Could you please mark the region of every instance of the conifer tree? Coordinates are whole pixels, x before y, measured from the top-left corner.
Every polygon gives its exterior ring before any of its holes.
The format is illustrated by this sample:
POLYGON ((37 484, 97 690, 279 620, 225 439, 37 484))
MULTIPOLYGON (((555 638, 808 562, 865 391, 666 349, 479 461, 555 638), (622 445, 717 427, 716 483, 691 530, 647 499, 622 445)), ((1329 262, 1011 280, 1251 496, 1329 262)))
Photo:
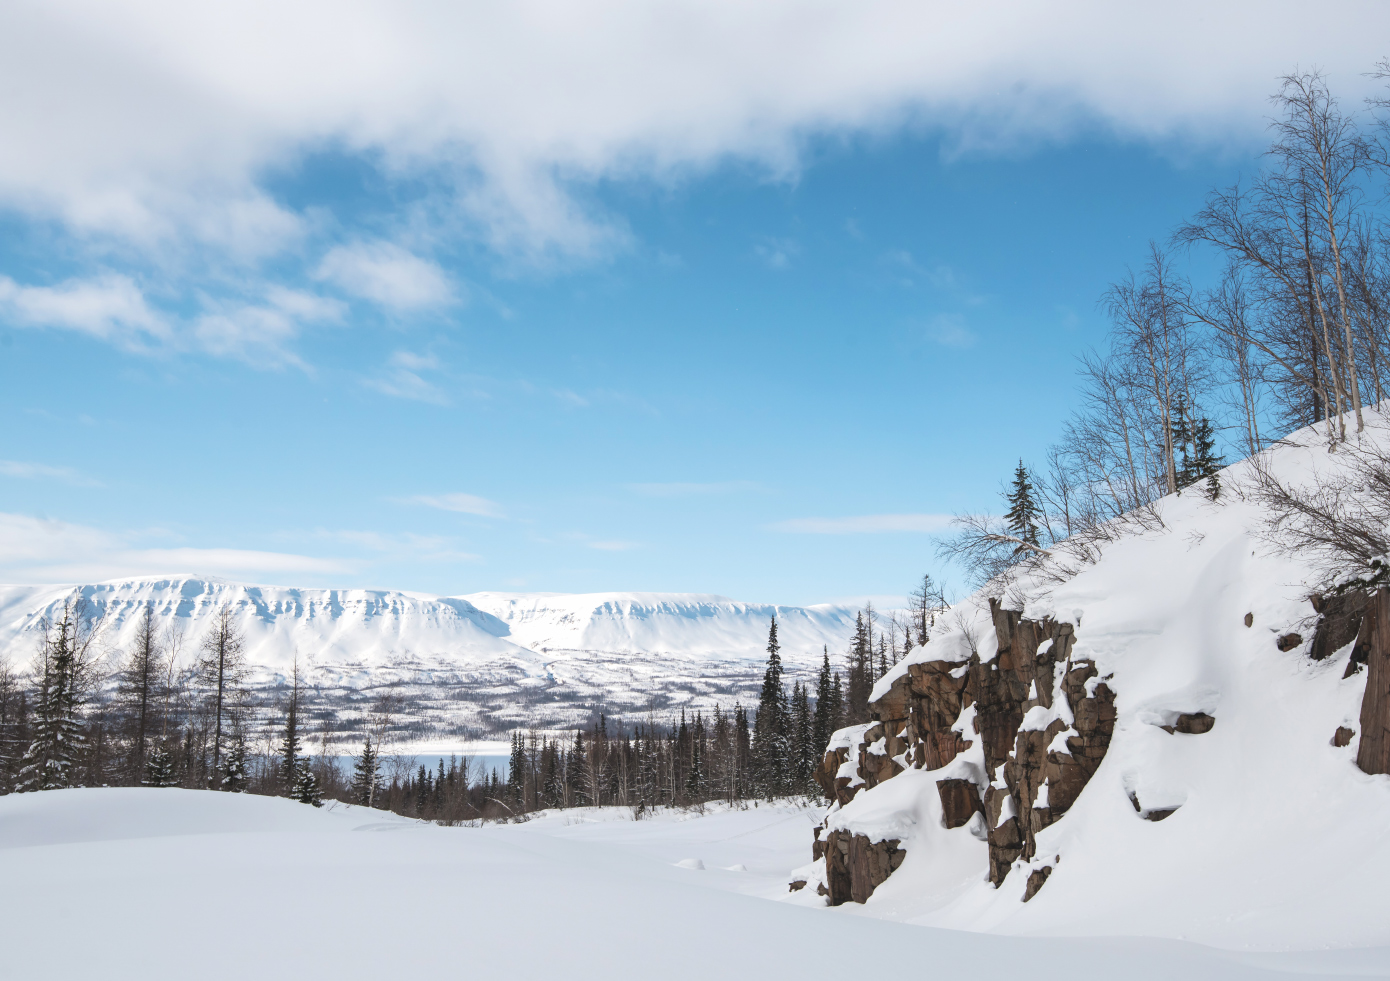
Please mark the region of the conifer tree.
POLYGON ((828 714, 831 720, 830 729, 831 734, 840 729, 845 727, 847 723, 843 689, 839 672, 835 672, 832 681, 831 708, 828 714))
POLYGON ((522 806, 524 799, 525 775, 527 764, 522 735, 518 732, 513 732, 511 739, 511 750, 509 758, 508 789, 508 794, 515 805, 522 806))
POLYGON ((296 801, 316 807, 321 807, 323 802, 319 781, 312 769, 311 762, 308 757, 301 757, 297 762, 295 773, 291 785, 290 796, 296 801))
POLYGON ((168 787, 175 786, 173 763, 172 756, 161 746, 157 747, 148 754, 146 761, 144 778, 141 785, 153 787, 168 787))
POLYGON ((566 763, 566 782, 569 789, 569 797, 568 806, 584 806, 589 802, 586 783, 586 757, 581 730, 576 729, 574 743, 568 755, 566 763))
POLYGON ((219 764, 219 789, 228 792, 244 792, 247 785, 246 758, 246 749, 244 737, 238 725, 236 734, 219 764))
POLYGON ((831 735, 835 728, 834 723, 831 667, 828 656, 828 647, 823 647, 823 661, 817 681, 816 698, 812 730, 812 740, 814 752, 817 756, 823 753, 831 735))
POLYGON ((362 752, 355 758, 354 767, 353 792, 354 800, 359 804, 370 807, 375 806, 379 787, 379 762, 377 748, 373 746, 370 731, 365 736, 362 752))
POLYGON ((758 793, 769 798, 785 793, 790 775, 790 722, 786 691, 782 679, 783 674, 775 617, 771 621, 768 645, 768 662, 764 677, 757 714, 754 719, 753 760, 758 793))
MULTIPOLYGON (((1012 488, 1007 497, 1009 508, 1006 514, 1007 526, 1011 535, 1023 542, 1035 547, 1039 546, 1039 533, 1038 520, 1040 513, 1029 474, 1020 459, 1014 477, 1012 488)), ((1019 544, 1014 551, 1015 557, 1020 557, 1030 550, 1019 544)))
POLYGON ((868 721, 868 702, 873 683, 872 674, 872 646, 864 616, 861 612, 857 615, 855 631, 847 657, 848 681, 847 703, 845 707, 846 724, 856 724, 868 721))
POLYGON ((280 768, 282 792, 292 795, 294 785, 299 769, 299 757, 301 746, 300 729, 298 719, 299 697, 299 675, 296 652, 292 673, 292 686, 286 709, 286 719, 280 751, 280 768))
POLYGON ((16 791, 33 791, 65 788, 73 785, 75 763, 84 746, 83 727, 78 711, 84 693, 88 648, 94 635, 84 604, 76 597, 65 602, 55 621, 48 624, 41 653, 40 691, 36 706, 32 740, 21 761, 16 791))
POLYGON ((752 754, 749 727, 746 711, 736 700, 734 715, 734 744, 736 797, 747 797, 751 789, 752 754))
POLYGON ((799 682, 794 684, 791 708, 792 786, 794 793, 804 793, 810 786, 817 751, 813 744, 811 712, 806 687, 799 682))
POLYGON ((686 796, 689 803, 701 803, 704 799, 705 793, 706 769, 704 757, 705 730, 701 714, 697 712, 690 736, 690 755, 685 784, 686 796))

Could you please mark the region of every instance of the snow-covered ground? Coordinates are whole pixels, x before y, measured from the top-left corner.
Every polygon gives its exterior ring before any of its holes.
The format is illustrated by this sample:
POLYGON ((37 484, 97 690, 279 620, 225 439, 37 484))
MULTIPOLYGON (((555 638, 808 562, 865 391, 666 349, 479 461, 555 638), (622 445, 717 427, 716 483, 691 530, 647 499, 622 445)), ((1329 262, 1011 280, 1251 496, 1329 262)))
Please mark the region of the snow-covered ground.
POLYGON ((443 597, 388 591, 312 589, 248 585, 190 575, 61 586, 0 586, 0 655, 23 665, 33 655, 44 620, 76 589, 104 619, 102 647, 119 650, 131 644, 141 609, 151 603, 161 629, 178 624, 184 635, 183 663, 188 663, 218 610, 229 605, 245 638, 253 685, 264 695, 283 681, 297 653, 312 690, 313 709, 338 709, 349 728, 371 698, 371 691, 394 685, 416 718, 411 742, 399 750, 443 751, 518 727, 562 728, 585 724, 599 705, 611 716, 644 717, 654 704, 662 718, 683 707, 708 709, 755 697, 763 673, 769 618, 777 615, 785 663, 793 676, 810 677, 825 647, 842 652, 854 627, 854 611, 830 606, 790 607, 741 603, 714 595, 653 593, 523 594, 482 593, 463 597, 443 597))
MULTIPOLYGON (((885 921, 873 916, 873 906, 811 909, 780 901, 788 870, 803 861, 816 811, 784 805, 663 814, 638 822, 622 810, 549 812, 523 825, 444 829, 341 804, 315 810, 286 800, 180 790, 85 789, 0 797, 0 946, 4 977, 66 979, 371 979, 394 976, 565 979, 660 977, 677 981, 733 975, 761 979, 881 976, 1163 979, 1243 981, 1290 977, 1390 977, 1390 949, 1262 953, 1236 952, 1163 939, 989 936, 885 921)), ((1359 897, 1375 897, 1378 883, 1368 882, 1359 897)))

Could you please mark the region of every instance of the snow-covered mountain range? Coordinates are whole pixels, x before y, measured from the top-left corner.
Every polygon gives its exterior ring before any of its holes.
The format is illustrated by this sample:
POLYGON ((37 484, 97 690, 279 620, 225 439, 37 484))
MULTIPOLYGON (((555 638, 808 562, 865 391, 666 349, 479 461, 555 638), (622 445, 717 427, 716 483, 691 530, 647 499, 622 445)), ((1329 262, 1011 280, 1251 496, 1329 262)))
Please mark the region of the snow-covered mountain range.
POLYGON ((44 621, 76 591, 102 621, 101 645, 115 653, 130 646, 141 610, 151 605, 161 629, 180 632, 183 663, 189 663, 218 611, 228 606, 243 636, 253 685, 265 698, 282 684, 297 655, 317 698, 348 712, 373 692, 395 688, 415 715, 411 739, 422 746, 486 737, 518 725, 552 727, 579 724, 600 708, 611 715, 634 717, 655 710, 661 718, 682 706, 708 708, 754 697, 763 666, 770 617, 777 616, 784 660, 793 675, 809 676, 825 647, 842 652, 854 627, 854 611, 834 606, 792 607, 742 603, 714 595, 641 593, 551 594, 485 593, 454 597, 359 589, 309 589, 241 584, 196 575, 69 585, 0 585, 0 655, 22 663, 35 651, 44 621))

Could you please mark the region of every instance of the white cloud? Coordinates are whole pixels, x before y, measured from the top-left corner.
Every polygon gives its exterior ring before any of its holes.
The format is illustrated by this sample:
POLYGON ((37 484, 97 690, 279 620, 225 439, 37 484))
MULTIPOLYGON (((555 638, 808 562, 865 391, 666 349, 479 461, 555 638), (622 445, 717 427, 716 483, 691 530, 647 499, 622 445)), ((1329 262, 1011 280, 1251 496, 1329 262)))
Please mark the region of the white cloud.
POLYGON ((0 460, 0 476, 28 479, 41 479, 45 478, 56 479, 77 486, 85 486, 96 487, 101 486, 100 482, 94 480, 71 468, 19 461, 0 460))
POLYGON ((940 514, 882 514, 835 518, 809 518, 785 520, 769 526, 770 530, 791 533, 820 534, 845 534, 907 532, 938 532, 949 526, 953 516, 940 514))
POLYGON ((66 582, 89 581, 128 576, 188 573, 238 576, 258 575, 337 574, 351 572, 353 564, 342 560, 281 552, 222 548, 162 547, 140 547, 141 534, 114 534, 91 527, 9 513, 0 513, 0 582, 66 582))
MULTIPOLYGON (((671 0, 519 0, 511 4, 249 0, 233 5, 171 4, 157 0, 70 0, 60 3, 11 3, 0 8, 0 93, 6 153, 0 156, 0 202, 81 231, 156 243, 187 239, 246 257, 282 248, 303 234, 303 221, 270 199, 261 177, 328 145, 363 154, 389 181, 427 179, 479 237, 501 251, 531 255, 599 256, 629 240, 623 224, 572 192, 602 178, 674 180, 730 158, 752 161, 776 175, 794 175, 804 140, 819 133, 883 132, 905 125, 941 130, 956 148, 1013 148, 1099 126, 1128 138, 1233 145, 1263 139, 1266 96, 1278 75, 1300 64, 1329 69, 1350 106, 1375 83, 1359 76, 1384 54, 1390 8, 1373 0, 1347 0, 1332 17, 1308 17, 1306 4, 1283 0, 1135 5, 1105 2, 956 4, 895 0, 830 5, 809 0, 671 0)), ((429 295, 402 279, 388 275, 371 287, 396 300, 429 295)))
POLYGON ((620 540, 593 540, 585 543, 589 548, 604 551, 626 551, 642 547, 640 543, 620 540))
POLYGON ((401 503, 416 504, 447 511, 489 517, 501 518, 506 517, 500 505, 481 497, 464 493, 447 493, 438 495, 417 495, 401 499, 401 503))
POLYGON ((315 273, 317 279, 329 281, 350 295, 366 299, 386 307, 404 311, 427 309, 453 303, 458 297, 454 284, 439 266, 388 242, 371 242, 335 247, 326 254, 315 273))
POLYGON ((0 276, 0 316, 17 326, 73 330, 130 347, 141 347, 150 341, 165 340, 170 336, 169 327, 163 318, 150 309, 140 288, 128 276, 103 274, 89 279, 71 279, 55 286, 28 286, 18 284, 8 277, 0 276))

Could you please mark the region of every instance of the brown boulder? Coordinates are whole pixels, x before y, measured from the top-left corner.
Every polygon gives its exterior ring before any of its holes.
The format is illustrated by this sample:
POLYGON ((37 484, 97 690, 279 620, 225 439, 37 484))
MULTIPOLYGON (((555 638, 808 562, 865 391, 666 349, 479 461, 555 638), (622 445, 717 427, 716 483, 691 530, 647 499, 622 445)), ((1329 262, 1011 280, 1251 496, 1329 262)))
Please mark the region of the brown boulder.
POLYGON ((1353 641, 1358 637, 1369 597, 1363 590, 1353 589, 1340 594, 1312 597, 1312 604, 1320 616, 1309 651, 1309 656, 1315 660, 1323 660, 1353 641))
POLYGON ((1336 730, 1331 744, 1336 747, 1344 747, 1349 746, 1351 740, 1355 735, 1355 731, 1345 726, 1339 726, 1336 730))
POLYGON ((871 842, 867 836, 843 830, 829 831, 826 843, 826 875, 830 906, 837 906, 849 901, 863 903, 901 864, 906 856, 899 839, 871 842))
POLYGON ((1303 639, 1301 635, 1295 632, 1289 632, 1278 637, 1276 641, 1278 649, 1282 652, 1287 652, 1294 649, 1303 643, 1303 639))
POLYGON ((1033 898, 1042 887, 1052 871, 1052 866, 1046 866, 1035 870, 1029 875, 1022 901, 1026 903, 1033 898))
POLYGON ((943 811, 943 823, 948 830, 967 825, 975 813, 983 813, 983 806, 977 789, 973 782, 963 779, 948 779, 936 781, 943 811))
POLYGON ((1204 713, 1185 713, 1179 715, 1173 725, 1167 725, 1160 727, 1169 733, 1202 734, 1210 731, 1214 726, 1216 718, 1204 713))

